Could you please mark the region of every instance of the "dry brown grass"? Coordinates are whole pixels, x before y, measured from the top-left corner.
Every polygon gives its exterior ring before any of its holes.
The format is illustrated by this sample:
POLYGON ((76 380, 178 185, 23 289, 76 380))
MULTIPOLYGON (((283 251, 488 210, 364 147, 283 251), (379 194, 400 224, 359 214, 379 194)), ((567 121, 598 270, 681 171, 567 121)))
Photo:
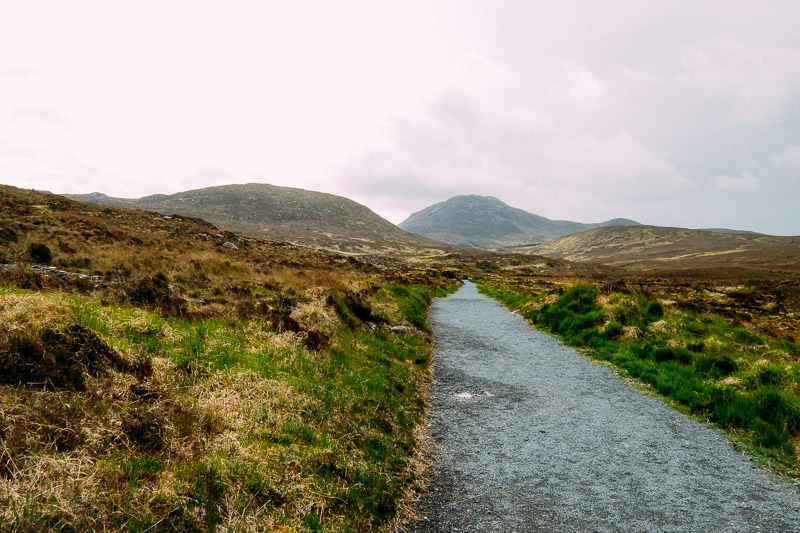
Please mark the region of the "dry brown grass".
POLYGON ((19 330, 41 330, 47 327, 61 327, 67 324, 70 314, 65 304, 65 298, 61 296, 55 296, 32 293, 26 294, 7 294, 0 301, 0 323, 4 326, 0 330, 0 338, 6 338, 11 334, 19 330))
MULTIPOLYGON (((0 527, 27 531, 52 530, 246 531, 314 529, 315 519, 327 530, 398 531, 422 469, 418 431, 408 437, 398 423, 398 414, 420 421, 425 364, 429 343, 425 334, 411 327, 395 298, 378 287, 396 282, 393 268, 299 247, 241 239, 198 220, 174 220, 148 213, 89 206, 27 191, 0 189, 0 257, 17 265, 0 270, 0 353, 18 332, 40 341, 49 335, 93 332, 99 352, 116 354, 97 369, 81 373, 81 388, 62 382, 34 385, 32 380, 0 386, 0 527), (54 266, 69 272, 61 277, 29 271, 29 246, 38 243, 48 246, 54 266), (414 442, 401 463, 374 450, 397 450, 414 442), (387 333, 391 325, 400 325, 417 334, 387 333), (239 251, 221 247, 226 239, 238 243, 239 251), (100 276, 87 281, 78 274, 100 276)), ((426 276, 425 282, 440 283, 442 278, 426 276)))
MULTIPOLYGON (((193 489, 179 475, 186 461, 212 462, 220 456, 228 463, 250 465, 280 493, 301 490, 310 481, 291 473, 290 463, 302 460, 302 450, 294 450, 295 459, 283 458, 284 469, 263 460, 274 453, 260 442, 247 442, 247 436, 263 427, 280 427, 289 414, 310 408, 308 400, 280 381, 269 380, 251 371, 235 371, 219 375, 215 380, 175 381, 176 366, 165 359, 155 359, 152 375, 143 381, 118 373, 108 378, 92 380, 85 393, 51 392, 0 387, 0 419, 3 425, 2 456, 6 474, 0 478, 0 493, 9 503, 0 514, 4 524, 14 524, 19 510, 36 501, 37 524, 58 529, 60 523, 77 525, 88 530, 100 530, 115 522, 113 516, 99 516, 92 510, 124 510, 124 516, 147 515, 164 506, 179 506, 190 502, 193 489), (124 468, 126 462, 155 453, 166 466, 163 470, 139 477, 133 486, 124 468), (147 433, 132 431, 131 421, 148 424, 139 414, 153 414, 147 433), (73 448, 64 432, 76 432, 73 448)), ((308 502, 302 498, 278 509, 264 501, 255 508, 242 507, 235 486, 228 489, 220 508, 230 527, 255 531, 270 527, 288 516, 303 515, 308 502)), ((194 518, 206 520, 202 512, 194 518)))

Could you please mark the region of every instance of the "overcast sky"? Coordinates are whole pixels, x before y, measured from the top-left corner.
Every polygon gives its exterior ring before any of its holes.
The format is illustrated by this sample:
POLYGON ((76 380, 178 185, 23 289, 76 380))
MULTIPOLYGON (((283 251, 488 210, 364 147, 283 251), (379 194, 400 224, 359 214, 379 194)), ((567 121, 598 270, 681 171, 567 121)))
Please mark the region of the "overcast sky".
POLYGON ((622 216, 650 224, 691 227, 727 227, 783 235, 800 235, 800 4, 797 0, 683 0, 401 1, 213 1, 7 0, 0 11, 0 183, 64 193, 100 191, 113 196, 136 197, 230 183, 262 182, 334 193, 357 200, 395 223, 431 204, 459 194, 493 195, 509 204, 546 217, 591 223, 622 216))

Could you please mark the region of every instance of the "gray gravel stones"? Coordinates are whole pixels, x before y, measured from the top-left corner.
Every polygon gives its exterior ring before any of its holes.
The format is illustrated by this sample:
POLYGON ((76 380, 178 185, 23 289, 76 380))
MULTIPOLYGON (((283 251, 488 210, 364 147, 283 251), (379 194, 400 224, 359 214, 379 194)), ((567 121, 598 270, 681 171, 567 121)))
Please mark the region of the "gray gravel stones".
POLYGON ((800 491, 759 468, 718 432, 686 417, 628 385, 606 367, 587 360, 556 339, 530 329, 521 318, 477 293, 475 286, 469 282, 454 295, 435 301, 430 318, 436 341, 431 430, 437 446, 431 486, 417 506, 421 520, 410 525, 414 532, 656 531, 800 531, 800 491))

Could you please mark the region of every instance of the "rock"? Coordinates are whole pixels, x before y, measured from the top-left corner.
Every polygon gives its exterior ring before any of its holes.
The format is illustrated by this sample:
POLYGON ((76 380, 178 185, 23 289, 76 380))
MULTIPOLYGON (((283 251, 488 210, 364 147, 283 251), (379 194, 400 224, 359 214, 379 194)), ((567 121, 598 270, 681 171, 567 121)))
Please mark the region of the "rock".
POLYGON ((234 244, 231 242, 224 242, 222 246, 226 248, 233 249, 237 249, 238 251, 238 247, 234 244))

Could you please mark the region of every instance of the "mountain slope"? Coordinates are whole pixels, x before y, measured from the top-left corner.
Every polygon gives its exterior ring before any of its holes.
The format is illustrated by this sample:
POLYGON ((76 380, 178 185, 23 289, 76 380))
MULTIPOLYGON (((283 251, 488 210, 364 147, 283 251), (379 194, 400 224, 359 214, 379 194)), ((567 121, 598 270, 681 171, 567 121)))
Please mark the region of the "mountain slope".
POLYGON ((715 268, 736 266, 754 268, 760 268, 769 265, 796 271, 800 262, 800 237, 784 237, 764 235, 755 233, 728 233, 713 231, 651 226, 630 226, 598 228, 562 237, 551 242, 523 248, 515 248, 514 252, 522 252, 579 262, 594 262, 633 268, 700 268, 715 268))
POLYGON ((434 255, 450 251, 452 247, 401 230, 363 205, 346 198, 324 193, 264 184, 251 183, 242 185, 228 185, 192 190, 170 195, 156 195, 135 199, 112 198, 99 193, 83 195, 64 195, 74 199, 105 205, 145 209, 167 215, 176 214, 204 219, 223 229, 251 237, 269 240, 294 242, 340 252, 362 254, 396 254, 419 253, 434 255))
POLYGON ((424 426, 432 347, 431 336, 416 329, 425 324, 427 303, 454 280, 428 272, 402 277, 408 270, 370 263, 306 247, 237 237, 202 220, 92 204, 0 184, 0 484, 0 531, 309 531, 309 501, 320 511, 312 531, 393 531, 392 521, 413 503, 421 473, 419 428, 424 426))
POLYGON ((546 242, 562 236, 600 226, 615 225, 630 225, 639 223, 625 219, 617 219, 599 224, 588 224, 559 220, 552 220, 509 206, 495 197, 471 195, 462 195, 433 205, 411 215, 398 226, 402 229, 433 239, 451 243, 456 245, 489 248, 509 247, 546 242))

